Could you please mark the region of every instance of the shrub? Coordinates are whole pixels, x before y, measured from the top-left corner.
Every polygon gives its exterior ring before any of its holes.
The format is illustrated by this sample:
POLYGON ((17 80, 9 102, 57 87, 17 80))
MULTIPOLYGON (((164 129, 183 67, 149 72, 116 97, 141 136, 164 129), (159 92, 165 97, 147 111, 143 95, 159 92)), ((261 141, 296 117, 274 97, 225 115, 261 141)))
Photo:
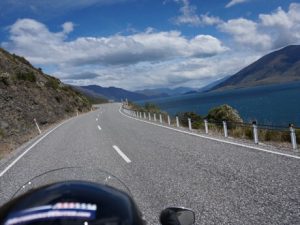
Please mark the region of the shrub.
POLYGON ((0 77, 0 82, 1 82, 7 86, 9 85, 9 79, 6 77, 0 77))
POLYGON ((159 113, 160 112, 160 108, 156 105, 154 103, 150 103, 148 102, 146 103, 145 103, 144 107, 147 112, 155 113, 159 113))
POLYGON ((225 120, 229 122, 238 123, 244 122, 243 121, 239 114, 237 110, 228 105, 225 104, 218 107, 216 107, 210 110, 207 116, 207 119, 210 121, 217 121, 219 122, 225 120))
POLYGON ((194 129, 198 129, 202 126, 203 122, 203 118, 199 115, 193 112, 184 112, 186 113, 182 113, 178 114, 179 120, 182 125, 187 127, 188 125, 188 118, 192 119, 191 120, 193 130, 194 129))
POLYGON ((50 77, 52 78, 49 78, 45 85, 47 86, 45 87, 49 87, 52 88, 56 90, 59 88, 60 82, 58 79, 54 78, 50 77))
POLYGON ((20 80, 32 82, 36 82, 36 78, 35 74, 31 71, 27 71, 29 72, 18 72, 16 75, 17 80, 20 80))
POLYGON ((128 104, 130 108, 131 109, 135 111, 138 111, 140 112, 143 111, 141 112, 145 111, 144 108, 137 104, 133 102, 129 101, 128 104))
POLYGON ((5 132, 0 128, 0 139, 1 139, 5 136, 5 132))
POLYGON ((245 134, 244 132, 244 134, 246 138, 251 139, 253 139, 254 134, 253 133, 253 128, 247 127, 245 128, 244 129, 245 134))

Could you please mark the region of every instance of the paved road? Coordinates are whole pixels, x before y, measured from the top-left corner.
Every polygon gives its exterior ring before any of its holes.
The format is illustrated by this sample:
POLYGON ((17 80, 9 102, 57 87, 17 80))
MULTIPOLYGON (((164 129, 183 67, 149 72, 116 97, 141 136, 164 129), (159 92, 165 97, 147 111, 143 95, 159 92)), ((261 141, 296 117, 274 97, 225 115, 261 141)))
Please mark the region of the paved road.
MULTIPOLYGON (((16 188, 32 177, 48 170, 60 167, 71 166, 86 166, 100 168, 111 172, 124 181, 130 188, 138 204, 144 213, 150 224, 157 224, 157 218, 160 210, 167 206, 179 205, 195 209, 197 216, 197 224, 300 224, 300 159, 272 154, 196 137, 140 122, 126 117, 119 112, 119 104, 108 104, 102 106, 99 110, 71 119, 51 133, 36 145, 0 178, 0 204, 6 201, 16 188), (112 146, 117 146, 128 157, 129 163, 112 146)), ((7 163, 0 167, 0 172, 7 168, 7 163)))

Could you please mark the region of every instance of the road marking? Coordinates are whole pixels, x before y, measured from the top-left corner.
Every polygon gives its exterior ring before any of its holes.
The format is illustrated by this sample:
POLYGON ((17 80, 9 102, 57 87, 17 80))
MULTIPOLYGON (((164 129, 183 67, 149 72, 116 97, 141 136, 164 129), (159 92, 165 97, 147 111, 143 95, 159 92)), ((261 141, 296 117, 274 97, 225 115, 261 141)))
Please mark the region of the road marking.
POLYGON ((128 163, 131 163, 131 160, 120 150, 118 146, 114 145, 112 147, 116 150, 119 155, 128 163))
POLYGON ((119 111, 122 115, 134 120, 135 120, 149 124, 160 127, 172 130, 178 132, 194 136, 206 139, 212 140, 217 142, 229 144, 241 147, 252 149, 264 152, 278 155, 292 158, 296 159, 300 159, 300 156, 293 155, 279 152, 274 151, 261 148, 247 145, 230 141, 228 141, 216 138, 206 136, 190 132, 181 130, 171 127, 166 126, 143 120, 131 117, 122 112, 120 106, 119 111))
POLYGON ((12 167, 27 153, 33 148, 40 142, 45 138, 51 133, 64 124, 70 120, 70 119, 66 121, 65 121, 48 132, 43 136, 35 142, 20 155, 10 164, 0 173, 0 177, 1 177, 12 167))
POLYGON ((96 121, 98 121, 98 118, 96 118, 96 121))
POLYGON ((102 130, 100 126, 98 124, 98 129, 101 130, 102 130))

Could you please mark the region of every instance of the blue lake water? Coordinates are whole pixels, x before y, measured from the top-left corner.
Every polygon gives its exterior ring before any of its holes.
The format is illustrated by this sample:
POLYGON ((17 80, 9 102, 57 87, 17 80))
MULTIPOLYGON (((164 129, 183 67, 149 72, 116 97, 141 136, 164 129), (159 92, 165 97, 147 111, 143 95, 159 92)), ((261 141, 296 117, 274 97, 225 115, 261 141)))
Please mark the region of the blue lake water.
MULTIPOLYGON (((148 100, 146 102, 152 102, 158 105, 162 110, 167 112, 172 115, 182 112, 192 111, 205 116, 211 108, 224 104, 228 104, 238 110, 245 122, 249 122, 256 120, 261 124, 278 125, 287 126, 290 122, 300 127, 300 82, 295 82, 293 83, 279 85, 263 86, 252 88, 241 89, 210 93, 201 93, 179 96, 148 100)), ((145 102, 141 101, 137 101, 138 104, 144 104, 145 102)))

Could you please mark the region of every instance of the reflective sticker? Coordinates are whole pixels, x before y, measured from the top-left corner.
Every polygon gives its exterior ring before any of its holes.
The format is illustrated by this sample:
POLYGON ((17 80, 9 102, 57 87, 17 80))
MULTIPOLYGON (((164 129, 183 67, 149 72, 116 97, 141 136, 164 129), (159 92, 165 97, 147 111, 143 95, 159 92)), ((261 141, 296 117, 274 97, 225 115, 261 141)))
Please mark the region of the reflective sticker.
POLYGON ((91 220, 95 219, 96 215, 97 205, 93 204, 71 202, 61 202, 63 203, 58 203, 54 205, 49 205, 32 208, 24 210, 11 214, 8 218, 4 224, 7 225, 13 225, 30 222, 43 220, 56 219, 61 219, 59 218, 68 219, 86 219, 91 220))

